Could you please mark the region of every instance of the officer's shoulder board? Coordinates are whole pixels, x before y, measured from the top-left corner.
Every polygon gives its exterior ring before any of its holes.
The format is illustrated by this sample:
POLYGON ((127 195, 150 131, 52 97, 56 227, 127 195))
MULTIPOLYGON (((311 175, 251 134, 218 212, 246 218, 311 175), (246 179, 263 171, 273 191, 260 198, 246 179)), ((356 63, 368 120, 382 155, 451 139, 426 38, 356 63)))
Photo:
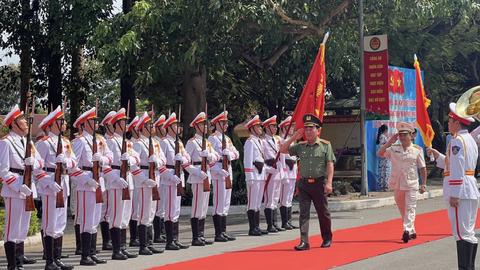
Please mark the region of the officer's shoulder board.
POLYGON ((301 141, 299 142, 297 143, 299 144, 307 144, 307 141, 301 141))
POLYGON ((411 145, 419 150, 423 150, 421 146, 415 144, 411 145))
POLYGON ((330 144, 330 141, 323 139, 319 138, 321 139, 319 139, 321 143, 322 142, 324 144, 330 144))
POLYGON ((281 139, 282 138, 278 135, 274 135, 273 137, 276 138, 274 139, 280 141, 281 139))

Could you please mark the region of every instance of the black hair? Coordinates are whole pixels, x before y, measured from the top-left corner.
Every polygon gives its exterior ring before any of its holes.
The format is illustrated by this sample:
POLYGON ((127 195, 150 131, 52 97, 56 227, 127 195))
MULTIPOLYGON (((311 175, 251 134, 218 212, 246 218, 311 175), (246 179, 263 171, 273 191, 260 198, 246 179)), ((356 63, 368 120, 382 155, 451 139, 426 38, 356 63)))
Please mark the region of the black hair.
POLYGON ((383 124, 382 124, 378 130, 377 135, 376 143, 377 145, 380 144, 380 135, 384 133, 384 132, 388 130, 388 129, 387 125, 383 124))

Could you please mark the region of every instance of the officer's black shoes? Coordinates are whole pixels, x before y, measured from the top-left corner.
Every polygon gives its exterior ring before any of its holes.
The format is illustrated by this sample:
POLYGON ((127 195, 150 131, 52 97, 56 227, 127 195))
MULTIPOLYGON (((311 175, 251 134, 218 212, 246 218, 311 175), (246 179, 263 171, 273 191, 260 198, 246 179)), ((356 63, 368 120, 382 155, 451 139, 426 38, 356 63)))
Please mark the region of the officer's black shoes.
POLYGON ((408 231, 404 231, 402 236, 402 240, 404 243, 408 243, 408 242, 410 238, 409 232, 408 231))
POLYGON ((286 231, 286 229, 278 226, 279 225, 275 225, 273 226, 278 232, 282 231, 286 231))
POLYGON ((139 251, 139 255, 153 255, 152 251, 146 247, 140 247, 139 251))
POLYGON ((229 241, 235 241, 236 239, 235 237, 227 234, 228 233, 223 232, 222 235, 222 236, 228 240, 229 241))
POLYGON ((331 246, 332 242, 332 240, 324 240, 321 245, 321 248, 329 248, 331 246))
POLYGON ((56 259, 54 259, 55 264, 59 267, 60 267, 61 270, 71 270, 75 267, 73 265, 69 265, 65 264, 60 260, 56 259))
POLYGON ((214 242, 206 239, 207 238, 201 237, 200 236, 200 240, 204 242, 205 245, 210 245, 214 244, 214 242))
POLYGON ((228 242, 228 239, 223 236, 223 234, 219 234, 217 235, 216 235, 214 239, 216 243, 217 242, 228 242))
POLYGON ((308 243, 301 241, 301 243, 293 248, 297 251, 301 251, 308 250, 310 249, 310 247, 309 243, 308 243))
POLYGON ((193 237, 191 245, 194 246, 205 246, 205 243, 198 237, 194 238, 193 237))
POLYGON ((37 260, 28 258, 29 257, 23 256, 23 264, 34 264, 38 261, 37 260))
POLYGON ((190 247, 187 245, 185 245, 181 243, 177 240, 174 240, 175 245, 176 245, 181 249, 187 249, 190 247))
POLYGON ((121 251, 120 252, 126 256, 128 257, 126 258, 137 258, 138 256, 138 254, 131 253, 127 250, 125 249, 121 249, 121 251))
POLYGON ((160 248, 156 248, 152 246, 148 246, 147 248, 154 254, 159 254, 164 252, 164 249, 160 248))
POLYGON ((119 251, 117 252, 113 252, 112 255, 112 260, 126 260, 129 258, 126 255, 119 251))
POLYGON ((94 266, 96 265, 95 261, 94 261, 88 256, 83 256, 83 254, 80 262, 80 265, 89 266, 94 266))
POLYGON ((100 259, 95 255, 92 255, 90 256, 93 261, 97 264, 106 264, 107 262, 106 260, 100 259))
POLYGON ((61 268, 60 268, 53 262, 52 262, 48 264, 47 263, 44 269, 47 270, 61 270, 61 268))
POLYGON ((415 233, 413 233, 409 235, 409 238, 412 239, 416 239, 417 238, 417 234, 415 233))
POLYGON ((165 247, 166 250, 180 250, 180 246, 179 248, 174 242, 167 242, 166 246, 165 247))
POLYGON ((249 231, 248 235, 251 236, 262 236, 262 234, 259 230, 253 229, 254 230, 249 230, 249 231))

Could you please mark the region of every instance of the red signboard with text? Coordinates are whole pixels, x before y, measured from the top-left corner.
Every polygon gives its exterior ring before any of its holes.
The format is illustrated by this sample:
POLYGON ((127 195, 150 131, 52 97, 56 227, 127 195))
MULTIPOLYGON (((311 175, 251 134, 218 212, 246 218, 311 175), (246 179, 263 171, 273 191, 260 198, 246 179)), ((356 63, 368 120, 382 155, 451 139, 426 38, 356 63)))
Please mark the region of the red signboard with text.
POLYGON ((365 85, 366 116, 368 120, 389 119, 389 95, 388 88, 389 84, 388 61, 388 48, 387 35, 378 35, 374 36, 368 36, 364 37, 364 63, 365 85))

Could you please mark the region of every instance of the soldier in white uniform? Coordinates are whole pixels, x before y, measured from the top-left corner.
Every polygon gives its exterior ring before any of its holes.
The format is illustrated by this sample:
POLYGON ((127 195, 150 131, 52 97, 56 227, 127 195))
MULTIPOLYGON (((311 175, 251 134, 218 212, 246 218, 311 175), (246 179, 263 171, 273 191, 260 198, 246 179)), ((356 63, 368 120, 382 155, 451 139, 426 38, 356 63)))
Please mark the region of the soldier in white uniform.
POLYGON ((265 207, 264 211, 267 224, 267 231, 271 233, 275 233, 279 231, 286 231, 276 224, 277 209, 280 196, 280 188, 283 171, 282 163, 280 159, 276 160, 280 145, 280 137, 276 135, 277 131, 277 125, 276 116, 272 116, 262 123, 266 135, 263 138, 263 150, 266 168, 266 172, 265 176, 266 180, 265 185, 266 185, 263 198, 265 207))
POLYGON ((388 142, 382 145, 377 154, 380 157, 389 159, 392 164, 392 172, 389 181, 389 188, 394 190, 394 197, 403 221, 403 231, 402 239, 405 244, 411 239, 416 239, 416 233, 414 225, 416 204, 417 200, 417 191, 423 194, 426 189, 426 181, 427 174, 424 156, 422 148, 412 143, 412 135, 414 128, 411 124, 404 122, 399 122, 396 127, 399 132, 390 138, 388 142), (422 182, 419 190, 419 177, 418 173, 419 171, 422 182), (393 144, 399 139, 400 144, 393 144))
POLYGON ((165 158, 158 142, 152 140, 154 153, 149 156, 149 140, 147 137, 152 132, 151 117, 145 112, 140 118, 133 132, 138 137, 133 143, 133 148, 139 155, 140 163, 137 165, 132 166, 132 173, 134 181, 135 190, 134 191, 137 195, 139 206, 137 214, 138 222, 138 233, 140 245, 139 251, 139 255, 150 255, 164 252, 163 249, 157 249, 148 241, 147 232, 152 225, 154 214, 152 210, 156 204, 152 199, 152 189, 158 189, 158 174, 155 175, 155 179, 151 179, 149 175, 149 163, 154 162, 157 169, 165 165, 165 158))
POLYGON ((111 131, 111 135, 106 135, 106 142, 113 155, 113 161, 111 167, 104 169, 104 174, 108 204, 108 220, 110 235, 111 235, 113 248, 112 255, 112 260, 124 260, 137 257, 137 255, 128 252, 126 248, 126 232, 132 211, 132 200, 122 199, 123 189, 128 188, 131 199, 133 191, 133 181, 130 171, 127 170, 127 179, 121 178, 120 171, 122 162, 126 160, 130 166, 136 165, 139 160, 138 156, 133 150, 133 144, 127 140, 126 145, 126 153, 122 154, 123 134, 126 128, 126 116, 125 109, 123 108, 117 112, 116 111, 105 125, 106 129, 111 131))
POLYGON ((67 212, 68 198, 70 194, 68 171, 76 168, 76 158, 74 154, 69 140, 63 136, 61 140, 62 153, 57 156, 58 137, 65 128, 63 121, 63 113, 60 106, 45 117, 39 125, 39 128, 47 135, 35 144, 40 157, 43 157, 46 174, 37 184, 38 193, 42 198, 42 233, 44 240, 44 252, 46 261, 46 265, 45 269, 59 269, 66 270, 73 269, 73 266, 64 264, 61 260, 61 256, 63 241, 63 236, 67 221, 67 212), (63 164, 61 179, 61 185, 55 182, 55 172, 57 163, 63 164), (62 191, 64 206, 57 209, 56 201, 57 193, 62 191))
MULTIPOLYGON (((166 243, 165 232, 164 220, 165 214, 165 198, 161 197, 157 202, 155 212, 155 216, 153 222, 153 227, 154 231, 153 242, 156 243, 166 243)), ((161 149, 164 149, 163 142, 166 135, 166 131, 163 126, 166 120, 165 115, 161 115, 154 124, 155 130, 156 130, 154 139, 160 144, 161 149)), ((161 195, 161 185, 158 185, 158 190, 161 195)))
MULTIPOLYGON (((205 191, 204 186, 204 181, 208 181, 208 186, 210 186, 210 180, 211 176, 210 171, 210 167, 213 167, 219 159, 218 155, 214 150, 211 144, 204 135, 204 132, 207 133, 206 128, 206 116, 204 112, 200 112, 193 120, 190 124, 196 131, 195 135, 189 139, 186 145, 186 150, 191 159, 192 166, 189 172, 191 171, 187 180, 187 182, 191 184, 193 196, 192 202, 191 213, 192 246, 204 246, 207 244, 213 244, 213 242, 203 240, 199 237, 203 234, 203 231, 200 235, 199 226, 199 222, 205 222, 209 202, 210 190, 205 191), (201 166, 202 162, 202 158, 207 158, 206 172, 202 171, 201 166), (202 150, 202 147, 205 142, 205 150, 202 150)), ((226 242, 227 240, 220 234, 215 234, 215 242, 226 242)), ((216 232, 219 232, 219 219, 215 224, 216 232)))
POLYGON ((228 112, 224 111, 211 120, 211 124, 214 125, 216 131, 211 135, 210 135, 208 140, 210 141, 214 149, 222 158, 210 169, 211 171, 213 191, 213 215, 214 225, 217 218, 219 232, 215 226, 215 235, 221 235, 229 241, 237 240, 236 238, 226 233, 227 217, 230 205, 232 188, 226 188, 226 179, 229 175, 232 182, 233 178, 231 161, 239 159, 239 153, 228 136, 224 134, 227 130, 228 126, 228 112), (225 173, 222 165, 222 160, 224 156, 228 159, 228 169, 225 173), (225 136, 225 149, 222 148, 222 137, 225 136))
POLYGON ((9 133, 0 140, 0 178, 2 181, 1 195, 5 201, 4 246, 8 264, 7 269, 23 269, 23 263, 31 264, 37 262, 24 257, 24 242, 27 236, 30 220, 31 212, 25 211, 25 197, 32 195, 36 198, 36 190, 32 180, 31 188, 24 184, 23 178, 25 165, 29 165, 33 166, 33 174, 39 182, 42 176, 47 174, 40 169, 43 167, 43 162, 37 151, 32 146, 32 154, 30 158, 25 158, 26 143, 26 136, 28 132, 28 125, 23 113, 16 104, 6 116, 4 120, 4 126, 9 128, 9 133))
POLYGON ((476 179, 474 175, 478 154, 478 148, 473 137, 468 132, 467 127, 475 120, 470 117, 462 117, 456 113, 456 103, 450 103, 450 109, 448 127, 449 131, 453 136, 447 147, 447 152, 444 156, 434 149, 428 149, 427 153, 432 153, 437 163, 437 167, 444 169, 443 194, 447 205, 448 215, 451 224, 452 232, 456 241, 458 265, 459 269, 475 269, 475 261, 478 243, 478 239, 475 235, 475 225, 477 216, 479 193, 476 179))
POLYGON ((260 209, 265 186, 266 172, 264 165, 263 141, 261 140, 262 132, 261 122, 258 115, 256 115, 244 125, 252 135, 246 140, 244 147, 244 168, 246 180, 247 192, 247 214, 249 222, 249 235, 254 236, 261 236, 262 234, 266 234, 269 232, 261 230, 259 226, 260 216, 260 209))
MULTIPOLYGON (((102 210, 101 217, 100 226, 102 237, 102 250, 112 250, 112 242, 109 230, 109 213, 111 209, 112 205, 110 202, 107 182, 106 184, 106 190, 102 192, 102 195, 104 203, 102 205, 102 210)), ((105 129, 105 134, 106 138, 112 136, 114 131, 112 126, 110 122, 112 118, 116 113, 115 111, 110 111, 103 119, 100 123, 100 126, 103 126, 105 129)), ((109 172, 111 169, 109 167, 109 172)), ((111 146, 107 144, 110 147, 111 146)))
MULTIPOLYGON (((280 158, 282 165, 283 171, 280 190, 280 197, 279 201, 280 205, 280 210, 282 222, 282 228, 289 230, 298 228, 291 223, 292 215, 292 203, 295 190, 295 186, 297 177, 297 158, 286 153, 282 153, 280 158)), ((291 123, 291 116, 289 116, 279 124, 281 140, 281 145, 285 142, 284 138, 291 123)), ((292 127, 289 132, 287 139, 293 134, 294 128, 292 127)))
POLYGON ((101 218, 102 203, 96 203, 96 190, 98 186, 104 191, 103 177, 99 179, 100 184, 93 179, 93 162, 98 161, 101 167, 109 167, 112 161, 113 156, 106 143, 104 138, 97 134, 93 134, 96 115, 96 109, 92 108, 81 115, 74 123, 74 127, 79 130, 79 136, 72 141, 73 149, 78 161, 78 167, 74 169, 70 175, 71 179, 75 182, 77 202, 76 211, 76 225, 80 226, 82 253, 80 264, 83 265, 93 266, 97 264, 103 264, 107 261, 99 259, 96 255, 96 250, 97 228, 100 222, 101 218), (92 155, 93 143, 93 136, 96 136, 97 146, 97 153, 92 155))
POLYGON ((166 158, 166 165, 160 168, 161 176, 161 197, 165 198, 165 218, 166 242, 165 250, 176 250, 189 248, 188 246, 179 242, 178 237, 179 229, 178 219, 180 214, 181 198, 181 194, 177 194, 177 185, 181 183, 182 187, 185 186, 183 170, 191 167, 190 162, 190 158, 179 138, 179 153, 175 154, 175 143, 177 132, 177 128, 178 122, 175 113, 172 113, 164 124, 167 134, 162 145, 162 149, 166 158), (176 161, 182 162, 180 173, 180 177, 176 176, 174 170, 176 161))

